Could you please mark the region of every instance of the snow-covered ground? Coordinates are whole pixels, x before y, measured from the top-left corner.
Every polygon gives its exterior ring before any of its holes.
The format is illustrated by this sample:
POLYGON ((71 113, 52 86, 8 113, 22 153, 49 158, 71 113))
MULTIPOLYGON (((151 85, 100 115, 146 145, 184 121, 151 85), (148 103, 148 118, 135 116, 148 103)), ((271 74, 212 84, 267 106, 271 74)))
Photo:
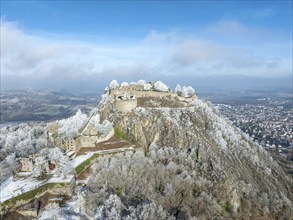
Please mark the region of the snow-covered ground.
MULTIPOLYGON (((47 183, 57 183, 61 182, 63 183, 72 181, 73 175, 68 175, 65 177, 62 175, 59 176, 55 174, 54 173, 53 177, 48 180, 39 181, 31 176, 28 176, 24 178, 13 179, 13 177, 11 177, 1 184, 0 189, 0 201, 1 203, 7 200, 27 192, 35 189, 47 183)), ((123 152, 129 150, 133 150, 133 147, 130 147, 126 148, 122 148, 109 150, 105 150, 86 153, 88 154, 78 156, 72 160, 68 162, 73 171, 77 166, 78 166, 83 162, 91 157, 96 153, 101 154, 106 154, 119 152, 123 152)))
POLYGON ((129 147, 125 148, 122 148, 106 150, 101 150, 93 152, 88 152, 87 154, 78 156, 74 158, 74 159, 69 162, 71 166, 75 168, 83 162, 93 156, 95 153, 100 154, 105 154, 121 152, 129 150, 133 150, 133 147, 129 147))
POLYGON ((69 175, 65 177, 63 176, 56 176, 56 175, 54 176, 48 180, 46 180, 40 181, 34 178, 30 177, 17 179, 13 179, 13 177, 11 177, 7 180, 1 185, 0 198, 0 202, 3 202, 14 197, 22 194, 35 189, 47 183, 69 183, 75 175, 69 175))
MULTIPOLYGON (((47 183, 69 182, 72 179, 73 175, 68 176, 68 177, 53 175, 53 177, 48 180, 46 180, 40 181, 30 176, 23 178, 13 179, 13 177, 11 177, 1 184, 0 189, 0 202, 3 202, 7 200, 27 192, 35 189, 47 183)), ((69 162, 72 166, 72 169, 74 169, 84 161, 91 157, 94 153, 95 152, 90 152, 90 153, 76 157, 76 158, 69 162)))
POLYGON ((90 152, 84 155, 81 155, 76 157, 72 160, 69 162, 71 166, 72 167, 76 168, 76 167, 86 160, 90 158, 90 157, 94 155, 95 152, 90 152))
POLYGON ((34 189, 39 187, 45 183, 47 182, 45 181, 39 181, 35 179, 30 177, 13 180, 13 177, 11 177, 1 184, 0 197, 0 202, 3 202, 14 197, 34 189))

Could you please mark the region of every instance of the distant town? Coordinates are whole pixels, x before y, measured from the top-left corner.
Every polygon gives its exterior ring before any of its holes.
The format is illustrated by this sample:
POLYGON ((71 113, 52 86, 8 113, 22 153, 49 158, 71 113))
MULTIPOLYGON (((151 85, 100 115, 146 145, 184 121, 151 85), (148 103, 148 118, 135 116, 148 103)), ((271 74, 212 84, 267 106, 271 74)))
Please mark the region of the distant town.
POLYGON ((244 132, 248 134, 253 140, 257 142, 265 149, 270 152, 273 157, 281 164, 286 171, 292 175, 293 155, 293 119, 292 96, 288 93, 282 91, 273 93, 267 92, 256 92, 250 91, 235 98, 235 95, 231 95, 225 94, 224 98, 219 94, 215 96, 207 95, 205 98, 212 101, 221 114, 232 121, 234 125, 240 128, 244 132))

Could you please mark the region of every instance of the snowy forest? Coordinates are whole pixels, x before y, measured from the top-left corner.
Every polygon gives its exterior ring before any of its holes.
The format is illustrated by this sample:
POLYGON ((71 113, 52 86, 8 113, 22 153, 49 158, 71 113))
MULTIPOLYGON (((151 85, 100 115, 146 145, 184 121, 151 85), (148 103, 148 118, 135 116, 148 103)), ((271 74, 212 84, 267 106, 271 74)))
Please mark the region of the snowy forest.
POLYGON ((1 183, 9 177, 16 173, 19 167, 19 164, 17 158, 22 157, 27 157, 33 154, 43 151, 48 148, 53 148, 54 146, 48 142, 46 128, 46 123, 40 123, 37 124, 33 123, 20 123, 22 124, 11 126, 6 126, 0 129, 0 139, 0 181, 1 183))
MULTIPOLYGON (((62 208, 55 204, 50 204, 40 217, 40 219, 78 219, 81 215, 86 219, 123 219, 127 220, 132 219, 160 219, 164 220, 171 219, 179 219, 183 220, 190 219, 211 219, 215 217, 222 218, 237 218, 240 212, 242 216, 250 216, 252 212, 257 215, 264 215, 269 212, 274 213, 280 212, 282 208, 290 206, 290 201, 285 197, 270 197, 270 194, 264 193, 257 195, 257 190, 253 191, 252 196, 247 200, 242 200, 242 205, 245 209, 234 210, 233 205, 228 201, 223 204, 221 196, 226 197, 226 191, 223 191, 223 186, 217 186, 217 182, 221 182, 225 177, 220 167, 216 167, 223 176, 210 177, 202 171, 196 162, 197 154, 196 150, 184 149, 186 150, 178 150, 168 147, 159 148, 156 144, 152 144, 146 156, 136 153, 126 153, 124 157, 120 158, 99 158, 92 167, 92 173, 88 180, 87 186, 80 188, 80 193, 77 194, 62 208)), ((288 214, 285 210, 284 215, 288 214)))
MULTIPOLYGON (((0 139, 0 184, 12 176, 19 170, 20 166, 19 158, 28 158, 34 154, 37 158, 36 162, 38 166, 34 166, 33 177, 39 177, 44 172, 48 172, 48 166, 46 166, 48 160, 53 161, 58 164, 57 169, 54 173, 65 175, 70 169, 68 165, 69 158, 65 155, 65 151, 59 147, 57 147, 55 143, 49 139, 48 135, 47 128, 50 123, 40 122, 42 123, 33 122, 28 123, 21 123, 17 125, 8 125, 1 128, 0 139)), ((67 119, 57 121, 59 126, 58 135, 68 137, 75 137, 78 133, 79 129, 84 125, 88 118, 87 115, 78 110, 75 115, 67 119)), ((99 126, 99 121, 96 121, 97 125, 95 126, 99 126)))

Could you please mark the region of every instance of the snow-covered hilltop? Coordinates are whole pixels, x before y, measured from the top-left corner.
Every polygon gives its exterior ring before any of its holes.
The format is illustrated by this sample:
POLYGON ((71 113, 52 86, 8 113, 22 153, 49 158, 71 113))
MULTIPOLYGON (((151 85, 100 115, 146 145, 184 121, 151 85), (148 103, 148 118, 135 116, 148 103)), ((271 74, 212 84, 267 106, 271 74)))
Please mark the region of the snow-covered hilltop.
MULTIPOLYGON (((289 219, 292 215, 292 181, 264 150, 247 136, 216 112, 211 105, 199 99, 192 87, 177 85, 174 91, 160 81, 148 83, 143 80, 130 83, 124 82, 120 84, 114 79, 106 90, 97 108, 88 116, 79 111, 73 117, 51 123, 43 127, 43 136, 32 139, 32 143, 44 143, 42 148, 49 152, 54 149, 66 153, 66 160, 56 153, 54 158, 47 153, 50 163, 55 163, 56 168, 48 172, 53 180, 59 180, 54 173, 58 166, 71 169, 67 176, 74 175, 77 179, 73 187, 74 191, 63 209, 56 204, 49 204, 38 216, 42 219, 64 219, 79 216, 90 219, 254 219, 258 218, 269 219, 289 219), (55 211, 49 211, 53 206, 55 211)), ((7 151, 8 159, 2 160, 1 164, 9 164, 19 157, 28 157, 30 153, 11 155, 11 151, 7 151)), ((10 137, 9 146, 16 146, 17 139, 10 137)), ((43 153, 36 144, 32 154, 43 153)), ((2 140, 7 140, 8 133, 2 140)))
MULTIPOLYGON (((150 91, 163 92, 167 92, 172 93, 173 90, 161 81, 147 83, 145 80, 140 80, 137 82, 132 82, 128 83, 126 82, 122 82, 120 86, 117 80, 113 80, 105 90, 108 91, 117 89, 121 89, 120 91, 134 90, 133 91, 133 92, 138 91, 146 91, 144 92, 150 91)), ((195 90, 190 86, 185 86, 181 87, 180 85, 177 85, 174 90, 177 94, 178 96, 187 98, 195 95, 195 90)), ((145 93, 146 95, 149 93, 145 93)))

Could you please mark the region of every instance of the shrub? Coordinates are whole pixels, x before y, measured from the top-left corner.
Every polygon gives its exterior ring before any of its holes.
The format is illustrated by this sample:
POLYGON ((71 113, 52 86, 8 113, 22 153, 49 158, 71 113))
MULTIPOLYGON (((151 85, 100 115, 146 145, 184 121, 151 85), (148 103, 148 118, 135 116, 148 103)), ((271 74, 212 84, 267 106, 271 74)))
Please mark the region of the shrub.
POLYGON ((114 130, 115 134, 114 134, 116 138, 121 139, 123 139, 129 141, 130 139, 129 135, 128 134, 123 132, 123 130, 119 127, 118 127, 114 128, 114 130))

